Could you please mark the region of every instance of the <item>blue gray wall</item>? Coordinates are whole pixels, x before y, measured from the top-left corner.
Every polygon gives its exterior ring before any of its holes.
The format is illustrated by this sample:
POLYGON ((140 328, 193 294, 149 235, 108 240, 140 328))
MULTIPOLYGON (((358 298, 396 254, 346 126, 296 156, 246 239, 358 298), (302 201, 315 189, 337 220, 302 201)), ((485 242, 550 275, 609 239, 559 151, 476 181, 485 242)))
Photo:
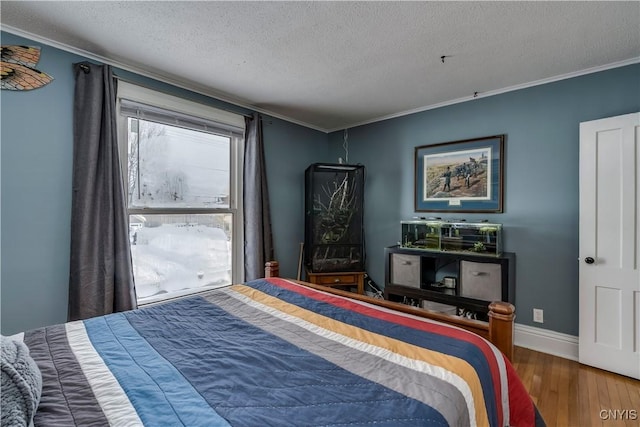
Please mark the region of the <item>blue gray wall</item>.
MULTIPOLYGON (((399 240, 401 220, 415 216, 413 205, 413 158, 415 146, 507 133, 505 160, 505 213, 489 215, 473 214, 439 215, 452 218, 487 219, 505 224, 505 250, 517 253, 517 293, 518 322, 576 335, 578 330, 578 127, 580 122, 640 110, 640 65, 633 65, 458 104, 355 128, 349 130, 349 163, 363 163, 367 169, 365 201, 368 271, 377 283, 384 284, 383 249, 399 240), (545 324, 532 324, 533 307, 545 309, 545 324)), ((38 67, 56 78, 48 86, 29 92, 2 91, 1 106, 1 331, 5 334, 66 320, 71 196, 73 75, 71 64, 85 58, 2 32, 2 44, 42 45, 43 51, 38 67)), ((265 152, 270 191, 276 258, 281 261, 282 275, 296 276, 299 245, 303 240, 303 179, 305 167, 314 162, 336 162, 338 157, 345 157, 342 147, 343 132, 326 134, 274 118, 264 117, 265 152)), ((117 69, 122 78, 242 114, 248 110, 117 69)))
MULTIPOLYGON (((486 219, 504 224, 505 251, 517 253, 516 298, 517 322, 574 335, 578 334, 578 256, 579 122, 640 111, 640 65, 636 64, 449 106, 349 129, 349 162, 365 164, 367 172, 365 195, 365 228, 368 260, 367 270, 375 282, 384 285, 384 247, 396 244, 400 239, 400 221, 417 215, 430 216, 414 212, 414 147, 506 133, 505 158, 505 205, 503 214, 437 214, 445 218, 486 219), (544 324, 533 324, 532 308, 544 308, 544 324)), ((343 132, 329 134, 330 155, 335 161, 340 156, 344 157, 343 132)))
MULTIPOLYGON (((74 81, 71 64, 87 59, 4 32, 1 43, 42 46, 42 53, 38 68, 54 77, 54 81, 40 89, 24 92, 3 91, 0 98, 1 118, 1 222, 0 327, 4 335, 32 328, 66 321, 67 312, 73 141, 72 133, 74 81)), ((327 134, 270 117, 264 117, 264 141, 271 200, 275 251, 284 276, 296 277, 299 243, 303 241, 303 178, 305 168, 312 163, 325 160, 327 153, 327 134)), ((242 113, 250 111, 232 105, 121 70, 116 70, 118 75, 130 81, 214 106, 242 113)))

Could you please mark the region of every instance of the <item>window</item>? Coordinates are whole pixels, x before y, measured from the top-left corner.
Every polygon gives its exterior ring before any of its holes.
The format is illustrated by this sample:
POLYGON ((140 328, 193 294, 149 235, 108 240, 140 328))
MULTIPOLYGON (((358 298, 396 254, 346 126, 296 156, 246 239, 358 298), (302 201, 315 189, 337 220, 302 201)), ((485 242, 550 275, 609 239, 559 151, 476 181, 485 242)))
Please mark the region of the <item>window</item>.
POLYGON ((244 122, 244 117, 119 81, 118 90, 118 122, 119 142, 129 218, 129 233, 138 303, 143 304, 218 287, 242 280, 242 222, 240 205, 244 122))

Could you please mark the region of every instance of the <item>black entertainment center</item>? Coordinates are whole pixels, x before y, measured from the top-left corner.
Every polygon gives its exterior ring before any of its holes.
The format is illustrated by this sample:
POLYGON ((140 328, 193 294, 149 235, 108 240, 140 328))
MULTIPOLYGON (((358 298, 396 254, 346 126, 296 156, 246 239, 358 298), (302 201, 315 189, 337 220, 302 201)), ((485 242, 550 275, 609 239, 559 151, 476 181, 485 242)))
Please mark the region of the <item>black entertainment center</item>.
POLYGON ((385 299, 445 313, 465 316, 470 318, 487 321, 488 304, 494 301, 503 301, 515 304, 515 253, 505 252, 498 256, 491 256, 466 253, 439 251, 431 251, 393 246, 385 248, 385 299))

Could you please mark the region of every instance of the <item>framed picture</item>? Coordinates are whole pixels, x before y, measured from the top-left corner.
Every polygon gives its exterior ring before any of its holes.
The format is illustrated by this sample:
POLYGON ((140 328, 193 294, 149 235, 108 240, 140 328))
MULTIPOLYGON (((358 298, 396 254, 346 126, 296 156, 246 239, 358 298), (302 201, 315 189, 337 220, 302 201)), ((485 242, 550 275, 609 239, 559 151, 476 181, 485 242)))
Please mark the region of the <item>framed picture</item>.
POLYGON ((419 212, 470 212, 503 213, 503 158, 505 134, 486 137, 421 146, 415 148, 415 210, 419 212))

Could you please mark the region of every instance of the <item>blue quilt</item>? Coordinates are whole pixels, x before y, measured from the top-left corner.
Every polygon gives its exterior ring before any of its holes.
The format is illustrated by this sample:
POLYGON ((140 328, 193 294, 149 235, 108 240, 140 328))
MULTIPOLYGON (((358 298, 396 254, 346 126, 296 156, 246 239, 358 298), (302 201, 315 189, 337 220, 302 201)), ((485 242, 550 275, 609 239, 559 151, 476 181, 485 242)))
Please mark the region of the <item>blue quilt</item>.
POLYGON ((142 309, 34 330, 26 333, 25 340, 43 375, 43 392, 34 425, 253 426, 321 426, 514 425, 536 425, 536 409, 507 359, 485 339, 459 329, 321 292, 281 279, 265 279, 212 291, 205 294, 142 309))

